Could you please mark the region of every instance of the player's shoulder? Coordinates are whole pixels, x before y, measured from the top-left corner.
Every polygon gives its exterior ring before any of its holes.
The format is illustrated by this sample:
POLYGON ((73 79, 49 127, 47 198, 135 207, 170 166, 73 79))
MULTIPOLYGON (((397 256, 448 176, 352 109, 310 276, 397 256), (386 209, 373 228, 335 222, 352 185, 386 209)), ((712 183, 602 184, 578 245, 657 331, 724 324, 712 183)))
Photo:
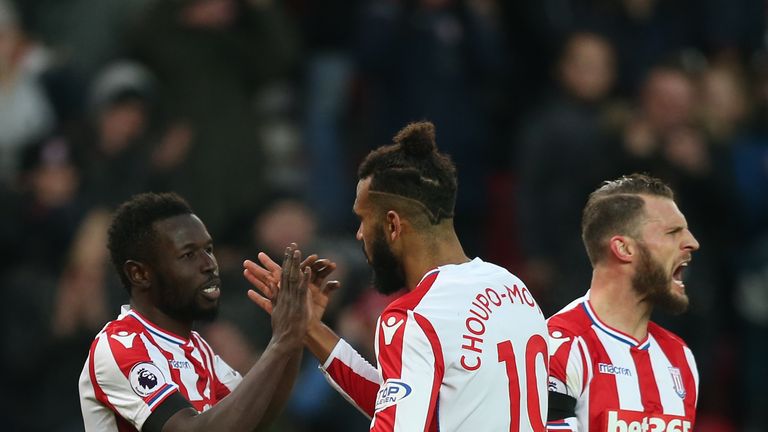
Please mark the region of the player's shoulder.
POLYGON ((547 325, 549 332, 558 331, 563 335, 572 336, 581 336, 591 331, 591 321, 583 306, 585 298, 580 298, 575 300, 553 315, 547 321, 547 325))
POLYGON ((104 345, 110 348, 106 351, 102 350, 94 350, 95 355, 104 354, 108 351, 114 351, 114 342, 118 342, 127 348, 137 345, 136 341, 141 339, 138 336, 144 331, 144 327, 139 322, 127 315, 124 315, 116 319, 107 323, 95 337, 91 345, 92 350, 96 348, 101 341, 107 345, 104 345))
POLYGON ((687 346, 684 340, 679 336, 673 332, 651 321, 648 325, 648 330, 649 334, 661 344, 666 343, 683 346, 687 346))
POLYGON ((141 323, 134 319, 129 315, 124 315, 106 324, 100 333, 104 333, 108 336, 116 335, 118 336, 142 332, 144 328, 141 323))
POLYGON ((397 299, 385 307, 380 315, 382 318, 391 316, 398 317, 407 318, 408 312, 413 310, 411 302, 405 301, 397 301, 401 299, 397 299))

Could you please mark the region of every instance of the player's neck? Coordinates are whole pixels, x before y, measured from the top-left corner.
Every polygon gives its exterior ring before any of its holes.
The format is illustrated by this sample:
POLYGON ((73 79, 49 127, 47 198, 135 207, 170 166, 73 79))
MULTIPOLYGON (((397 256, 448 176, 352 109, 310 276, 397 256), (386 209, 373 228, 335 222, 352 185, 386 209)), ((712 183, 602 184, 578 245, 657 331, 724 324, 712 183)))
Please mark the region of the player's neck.
POLYGON ((590 288, 590 304, 600 320, 607 325, 631 336, 640 341, 644 340, 647 335, 648 323, 650 319, 651 309, 632 288, 628 279, 618 275, 596 269, 593 273, 592 282, 590 288))
POLYGON ((192 322, 186 322, 180 321, 169 316, 154 306, 145 304, 132 299, 131 304, 131 308, 133 309, 156 326, 177 336, 188 339, 191 333, 192 327, 192 322))
POLYGON ((407 286, 409 290, 413 290, 421 280, 425 274, 435 268, 445 265, 466 263, 470 260, 465 253, 455 233, 451 229, 451 232, 435 241, 422 238, 414 240, 414 244, 405 247, 408 252, 404 257, 404 266, 407 286))

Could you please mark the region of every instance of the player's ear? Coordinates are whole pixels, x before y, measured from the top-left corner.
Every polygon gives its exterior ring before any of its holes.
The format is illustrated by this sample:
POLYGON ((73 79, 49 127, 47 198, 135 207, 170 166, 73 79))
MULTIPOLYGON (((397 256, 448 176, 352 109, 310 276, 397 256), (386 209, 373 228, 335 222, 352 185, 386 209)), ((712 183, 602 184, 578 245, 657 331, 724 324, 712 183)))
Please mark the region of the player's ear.
POLYGON ((634 242, 630 237, 617 235, 610 238, 609 243, 610 252, 619 261, 628 263, 633 261, 635 253, 635 246, 634 242))
POLYGON ((389 241, 394 241, 402 235, 402 220, 399 214, 393 210, 389 210, 386 215, 386 224, 385 228, 387 237, 388 237, 389 241))
POLYGON ((123 271, 133 287, 141 289, 149 288, 150 284, 149 269, 147 265, 141 262, 133 260, 127 260, 123 266, 123 271))

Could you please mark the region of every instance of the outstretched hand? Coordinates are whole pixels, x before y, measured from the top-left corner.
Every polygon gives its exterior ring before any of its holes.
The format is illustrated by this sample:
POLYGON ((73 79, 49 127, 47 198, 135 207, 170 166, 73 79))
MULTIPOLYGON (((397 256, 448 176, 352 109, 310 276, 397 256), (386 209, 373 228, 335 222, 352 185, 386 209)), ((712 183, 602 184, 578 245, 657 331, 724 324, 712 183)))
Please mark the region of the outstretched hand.
MULTIPOLYGON (((274 299, 281 288, 281 280, 284 269, 264 253, 260 252, 257 257, 261 265, 249 260, 244 261, 244 276, 258 291, 248 290, 248 297, 268 313, 272 314, 275 304, 274 299)), ((336 263, 327 259, 319 259, 316 254, 312 254, 301 262, 300 269, 311 269, 308 284, 311 301, 311 320, 320 321, 327 306, 330 294, 340 286, 338 281, 325 281, 336 268, 336 263)), ((288 248, 295 250, 298 246, 293 242, 288 248)))

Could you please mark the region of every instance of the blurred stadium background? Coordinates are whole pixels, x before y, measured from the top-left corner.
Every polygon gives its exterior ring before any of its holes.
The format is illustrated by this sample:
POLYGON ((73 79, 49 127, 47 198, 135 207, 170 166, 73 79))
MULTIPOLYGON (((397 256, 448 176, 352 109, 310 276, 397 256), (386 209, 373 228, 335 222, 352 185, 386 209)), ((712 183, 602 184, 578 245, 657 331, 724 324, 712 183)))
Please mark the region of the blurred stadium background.
MULTIPOLYGON (((370 358, 375 317, 388 301, 370 291, 368 270, 354 238, 353 202, 356 165, 370 148, 389 142, 392 134, 408 121, 428 119, 437 125, 439 147, 454 156, 460 175, 457 227, 469 253, 504 265, 528 282, 548 316, 586 290, 591 273, 579 237, 580 210, 588 193, 604 179, 643 170, 671 182, 692 230, 702 245, 686 277, 692 308, 685 316, 656 318, 687 340, 697 357, 702 380, 696 431, 764 431, 768 394, 768 57, 765 0, 0 0, 0 274, 2 334, 0 397, 3 429, 17 431, 82 431, 76 382, 92 338, 127 299, 105 255, 105 231, 113 206, 139 191, 176 190, 188 199, 211 230, 225 283, 220 320, 199 329, 226 361, 245 373, 271 336, 268 317, 246 299, 240 263, 260 250, 279 253, 289 240, 337 259, 342 285, 326 320, 370 358)), ((324 383, 313 359, 307 358, 292 400, 274 430, 296 432, 366 430, 368 421, 324 383)))

